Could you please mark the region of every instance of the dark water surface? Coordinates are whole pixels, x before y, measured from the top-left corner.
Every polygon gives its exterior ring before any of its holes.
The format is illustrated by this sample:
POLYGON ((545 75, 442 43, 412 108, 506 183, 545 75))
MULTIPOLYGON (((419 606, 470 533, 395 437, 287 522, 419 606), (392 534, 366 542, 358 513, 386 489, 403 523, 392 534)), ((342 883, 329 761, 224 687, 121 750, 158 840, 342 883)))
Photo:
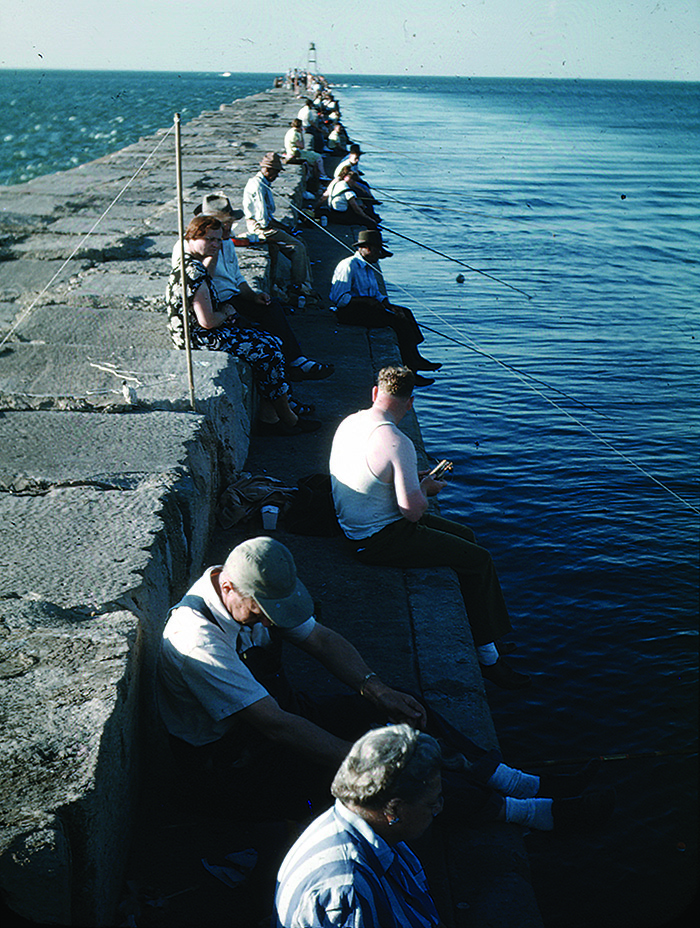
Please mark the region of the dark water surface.
POLYGON ((513 665, 534 675, 534 686, 517 694, 489 688, 489 699, 506 759, 532 769, 538 762, 626 754, 630 758, 606 761, 599 782, 617 786, 618 810, 603 834, 564 841, 534 833, 526 838, 543 915, 548 928, 644 928, 666 924, 688 904, 697 876, 697 753, 698 513, 698 378, 700 335, 698 304, 699 84, 367 78, 339 88, 345 116, 366 153, 361 166, 378 191, 391 258, 382 262, 391 297, 416 309, 426 331, 425 355, 445 363, 434 388, 421 391, 416 405, 428 451, 455 460, 455 475, 441 497, 443 513, 468 522, 495 556, 515 626, 513 665), (399 233, 492 276, 488 278, 401 238, 399 233))
MULTIPOLYGON (((513 665, 534 674, 534 686, 515 694, 489 688, 489 698, 504 754, 517 766, 600 755, 631 755, 605 763, 599 781, 618 789, 618 809, 608 829, 586 838, 557 839, 533 832, 527 839, 536 889, 547 928, 647 928, 667 924, 688 905, 697 877, 697 745, 698 519, 698 353, 700 346, 698 295, 699 84, 569 81, 339 78, 337 92, 352 135, 364 144, 363 168, 379 192, 392 258, 383 262, 391 296, 416 310, 426 333, 425 355, 445 363, 435 387, 421 392, 417 407, 428 450, 455 460, 455 475, 442 497, 443 513, 469 522, 495 557, 515 625, 513 665), (398 232, 464 263, 460 265, 407 241, 398 232)), ((185 119, 272 85, 272 75, 0 71, 0 184, 16 183, 99 157, 171 123, 175 111, 185 119)))

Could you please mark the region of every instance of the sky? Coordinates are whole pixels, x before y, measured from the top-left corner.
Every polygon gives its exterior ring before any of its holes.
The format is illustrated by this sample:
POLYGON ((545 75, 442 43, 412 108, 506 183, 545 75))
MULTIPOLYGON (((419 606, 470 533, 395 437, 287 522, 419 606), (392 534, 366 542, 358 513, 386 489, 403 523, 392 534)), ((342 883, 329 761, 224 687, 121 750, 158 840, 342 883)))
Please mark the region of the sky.
POLYGON ((700 80, 700 0, 423 0, 387 0, 366 5, 339 0, 212 0, 200 3, 176 0, 23 0, 0 0, 0 68, 85 69, 255 72, 283 73, 289 68, 309 65, 309 43, 315 43, 317 68, 324 74, 375 74, 679 80, 700 80))

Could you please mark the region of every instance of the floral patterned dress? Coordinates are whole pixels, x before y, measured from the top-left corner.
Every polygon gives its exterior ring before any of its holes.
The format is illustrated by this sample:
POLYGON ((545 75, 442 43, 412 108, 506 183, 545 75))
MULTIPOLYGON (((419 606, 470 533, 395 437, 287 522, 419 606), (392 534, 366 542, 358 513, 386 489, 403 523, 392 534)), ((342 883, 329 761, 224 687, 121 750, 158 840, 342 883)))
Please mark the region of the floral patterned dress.
MULTIPOLYGON (((272 334, 241 326, 234 316, 213 329, 206 329, 199 324, 193 306, 193 299, 200 286, 206 286, 209 292, 213 309, 217 310, 220 302, 213 283, 209 277, 203 264, 191 255, 185 254, 185 267, 191 344, 193 348, 225 351, 251 364, 257 389, 263 398, 274 401, 290 393, 286 377, 286 372, 281 340, 272 334)), ((182 288, 179 261, 177 266, 171 271, 166 290, 166 298, 169 329, 175 348, 185 349, 185 335, 182 311, 182 288)))

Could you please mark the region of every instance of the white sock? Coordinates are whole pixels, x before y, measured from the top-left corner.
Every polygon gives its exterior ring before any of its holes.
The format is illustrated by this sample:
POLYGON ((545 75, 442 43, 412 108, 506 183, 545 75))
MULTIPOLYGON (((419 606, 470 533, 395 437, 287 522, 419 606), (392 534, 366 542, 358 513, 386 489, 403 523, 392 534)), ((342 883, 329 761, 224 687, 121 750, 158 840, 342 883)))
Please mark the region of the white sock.
POLYGON ((505 821, 546 831, 553 830, 554 824, 551 799, 515 799, 511 797, 505 797, 505 821))
POLYGON ((479 663, 486 666, 490 666, 496 663, 499 657, 499 655, 495 643, 491 642, 481 646, 476 646, 476 649, 479 663))
POLYGON ((499 764, 496 770, 487 783, 503 795, 520 799, 534 798, 539 790, 540 780, 538 776, 527 774, 517 769, 508 767, 504 764, 499 764))

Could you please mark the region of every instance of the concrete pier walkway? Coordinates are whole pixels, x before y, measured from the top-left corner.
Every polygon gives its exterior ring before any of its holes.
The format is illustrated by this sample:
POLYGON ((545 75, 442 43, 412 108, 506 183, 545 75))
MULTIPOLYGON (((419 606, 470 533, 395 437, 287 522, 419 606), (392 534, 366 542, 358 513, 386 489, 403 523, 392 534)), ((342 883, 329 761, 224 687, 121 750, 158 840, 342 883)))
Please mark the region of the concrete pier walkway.
MULTIPOLYGON (((321 432, 290 438, 249 438, 254 402, 249 369, 219 352, 194 352, 197 410, 189 410, 184 353, 170 349, 162 298, 177 230, 173 138, 163 129, 158 135, 78 169, 0 191, 0 336, 13 329, 0 351, 0 528, 5 567, 0 580, 0 693, 4 723, 0 743, 0 889, 10 911, 37 923, 164 926, 267 924, 276 865, 292 835, 285 824, 237 825, 197 814, 181 791, 154 711, 152 682, 158 641, 168 609, 208 563, 220 562, 238 541, 262 532, 259 514, 225 532, 215 522, 216 503, 240 470, 277 477, 289 484, 310 473, 325 471, 334 428, 347 413, 367 404, 376 369, 399 358, 392 334, 337 326, 328 308, 295 313, 291 321, 305 354, 336 365, 331 379, 297 386, 295 397, 316 404, 321 432), (258 865, 247 882, 233 890, 214 878, 201 864, 251 846, 259 853, 258 865), (82 239, 117 196, 118 200, 86 242, 82 239), (125 193, 121 191, 147 157, 149 161, 125 193)), ((293 551, 301 578, 322 607, 322 621, 350 638, 388 683, 421 691, 431 704, 486 747, 497 742, 457 584, 449 572, 365 568, 350 559, 339 538, 292 535, 282 519, 275 535, 293 551)), ((446 926, 534 928, 542 924, 531 888, 521 829, 503 824, 469 831, 443 824, 418 847, 446 926)), ((265 150, 281 148, 285 130, 300 106, 291 93, 277 88, 204 114, 183 127, 186 220, 205 192, 224 189, 235 205, 265 150)), ((318 228, 305 229, 317 290, 326 297, 332 269, 355 237, 352 229, 331 227, 339 242, 318 228)), ((273 187, 280 214, 295 215, 286 198, 301 206, 301 168, 290 165, 273 187)), ((253 285, 262 285, 268 266, 263 248, 240 249, 242 272, 253 285)), ((325 690, 333 684, 314 663, 289 655, 307 690, 325 690)), ((421 449, 419 425, 413 416, 407 427, 421 449)))

